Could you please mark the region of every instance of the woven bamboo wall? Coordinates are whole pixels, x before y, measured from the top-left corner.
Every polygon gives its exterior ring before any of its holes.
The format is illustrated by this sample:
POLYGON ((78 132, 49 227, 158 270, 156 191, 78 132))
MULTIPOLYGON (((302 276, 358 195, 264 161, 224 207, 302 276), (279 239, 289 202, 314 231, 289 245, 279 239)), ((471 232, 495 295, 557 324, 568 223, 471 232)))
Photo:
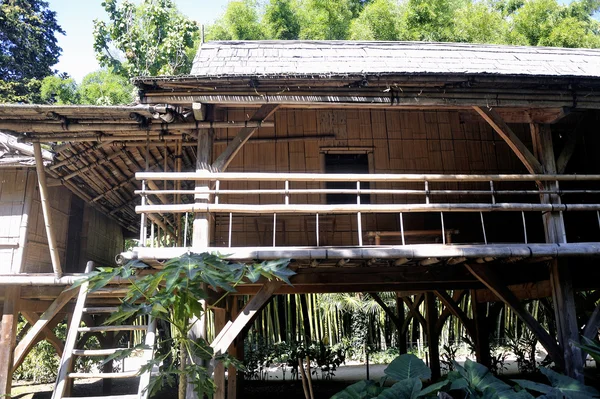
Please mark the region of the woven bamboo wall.
POLYGON ((0 172, 0 273, 9 273, 12 271, 17 271, 18 265, 13 265, 13 259, 17 256, 18 247, 14 245, 18 243, 25 199, 25 195, 27 179, 27 169, 2 169, 0 172))
MULTIPOLYGON (((123 235, 120 227, 115 221, 100 213, 88 205, 84 205, 83 223, 80 232, 71 232, 81 237, 80 257, 77 266, 65 265, 69 224, 73 194, 63 186, 49 187, 49 200, 51 208, 52 222, 63 269, 71 271, 82 271, 87 261, 92 260, 101 265, 114 264, 114 258, 123 249, 123 235)), ((0 169, 0 245, 18 243, 26 193, 27 174, 28 169, 0 169)), ((31 169, 28 177, 33 180, 33 196, 28 223, 28 230, 25 248, 23 272, 30 273, 48 273, 52 272, 44 220, 40 200, 35 171, 31 169)), ((0 273, 10 273, 19 267, 15 264, 17 248, 10 248, 0 246, 0 273)))
MULTIPOLYGON (((370 155, 370 173, 526 173, 525 169, 506 143, 483 120, 478 121, 476 115, 463 114, 457 111, 357 110, 322 110, 314 109, 292 110, 284 109, 275 113, 275 128, 261 128, 253 138, 310 136, 306 140, 290 142, 247 143, 229 166, 229 171, 262 172, 323 172, 323 153, 329 148, 352 150, 365 147, 370 155), (313 139, 317 135, 336 138, 313 139)), ((272 245, 273 215, 263 215, 256 217, 233 217, 233 246, 272 245)), ((320 245, 354 245, 358 244, 356 216, 322 216, 320 245)), ((286 217, 278 218, 276 242, 280 245, 314 245, 316 239, 314 218, 286 217)), ((398 230, 398 218, 388 215, 367 215, 364 220, 363 231, 398 230)), ((432 223, 430 215, 410 215, 407 229, 435 229, 440 227, 439 214, 432 223)), ((216 218, 215 245, 228 245, 228 217, 216 218)), ((283 197, 264 195, 244 198, 229 197, 230 201, 254 203, 283 202, 283 197)), ((283 188, 282 184, 270 183, 241 182, 228 184, 230 188, 283 188)), ((531 142, 528 125, 511 125, 516 133, 529 147, 531 142)), ((244 120, 254 111, 241 109, 228 111, 227 120, 244 120)), ((293 203, 323 203, 323 199, 316 195, 292 196, 293 203)), ((221 129, 216 132, 216 139, 232 138, 237 133, 235 129, 221 129)), ((379 196, 374 202, 385 203, 407 203, 407 199, 379 196)), ((376 188, 418 188, 414 186, 379 183, 376 188)), ((294 183, 293 188, 320 187, 318 183, 311 185, 294 183)), ((214 154, 219 154, 225 147, 224 143, 215 144, 214 154)), ((436 188, 455 188, 450 183, 436 188)), ((224 195, 219 201, 229 201, 224 195)), ((469 188, 466 184, 460 188, 469 188)), ((446 228, 453 228, 452 223, 446 228)))
POLYGON ((81 254, 80 263, 82 270, 88 260, 92 260, 98 265, 114 265, 116 255, 123 251, 124 244, 124 240, 121 227, 111 219, 91 207, 86 206, 84 210, 84 215, 81 242, 81 254))

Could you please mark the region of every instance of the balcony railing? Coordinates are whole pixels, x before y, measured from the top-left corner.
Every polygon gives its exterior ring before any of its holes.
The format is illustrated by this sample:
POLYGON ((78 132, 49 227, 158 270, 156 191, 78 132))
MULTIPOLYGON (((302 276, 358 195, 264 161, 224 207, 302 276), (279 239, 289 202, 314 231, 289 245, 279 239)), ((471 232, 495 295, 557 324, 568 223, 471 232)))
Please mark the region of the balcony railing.
POLYGON ((405 226, 413 214, 427 215, 428 221, 432 221, 432 214, 439 214, 434 230, 425 225, 419 230, 424 237, 429 235, 442 244, 450 244, 453 235, 466 234, 470 239, 469 244, 493 244, 489 240, 490 230, 495 228, 493 220, 489 220, 488 214, 512 215, 512 220, 518 220, 520 225, 511 225, 511 243, 516 235, 522 244, 532 244, 528 233, 532 220, 541 226, 543 213, 552 212, 558 215, 584 213, 587 221, 594 220, 599 238, 591 241, 600 242, 600 175, 532 175, 510 174, 503 175, 379 174, 247 173, 152 173, 136 173, 136 179, 144 181, 166 182, 162 187, 174 187, 177 180, 191 188, 185 189, 143 189, 135 192, 143 198, 136 211, 142 215, 155 214, 209 213, 217 218, 221 231, 227 231, 227 238, 215 243, 216 247, 235 247, 236 218, 260 217, 260 223, 264 226, 266 217, 270 226, 262 229, 260 234, 270 233, 269 246, 282 247, 293 245, 319 247, 324 246, 322 237, 325 229, 334 229, 327 234, 335 233, 336 226, 323 226, 325 218, 341 215, 352 218, 350 230, 353 236, 350 242, 343 246, 364 247, 381 243, 382 237, 393 237, 399 245, 406 245, 408 240, 419 234, 405 226), (278 235, 284 227, 278 226, 278 219, 298 217, 311 222, 304 224, 303 238, 310 232, 314 237, 301 243, 289 242, 278 243, 278 235), (448 225, 447 220, 457 213, 470 214, 470 223, 462 222, 463 226, 448 225), (162 204, 150 204, 145 200, 153 195, 168 198, 181 198, 180 203, 162 204), (384 215, 395 222, 384 231, 370 219, 374 215, 384 215), (343 195, 343 201, 352 203, 326 203, 335 195, 343 195), (345 183, 345 187, 327 187, 330 182, 345 183))

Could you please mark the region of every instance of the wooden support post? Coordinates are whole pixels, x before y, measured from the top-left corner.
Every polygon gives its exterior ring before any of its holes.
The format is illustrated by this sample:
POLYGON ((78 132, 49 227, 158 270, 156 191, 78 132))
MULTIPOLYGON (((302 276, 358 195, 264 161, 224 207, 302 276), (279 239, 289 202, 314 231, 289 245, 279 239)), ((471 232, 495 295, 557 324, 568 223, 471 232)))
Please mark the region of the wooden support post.
MULTIPOLYGON (((39 339, 35 341, 38 342, 42 339, 46 340, 54 347, 56 351, 58 356, 61 357, 64 349, 64 345, 63 341, 56 336, 52 330, 60 321, 60 320, 64 319, 65 313, 60 313, 55 317, 51 323, 44 327, 40 334, 39 339)), ((40 318, 35 312, 30 311, 26 311, 21 308, 21 314, 26 321, 32 326, 38 322, 40 318)), ((18 365, 14 365, 15 371, 18 365)))
POLYGON ((15 346, 18 315, 18 304, 20 293, 20 287, 7 287, 4 296, 4 303, 1 323, 0 328, 0 397, 11 394, 11 390, 13 371, 13 351, 15 346))
POLYGON ((394 324, 397 330, 401 332, 404 321, 404 310, 402 305, 401 309, 402 315, 402 319, 393 312, 385 303, 377 293, 370 293, 369 295, 373 298, 386 314, 394 324))
POLYGON ((419 306, 422 301, 422 293, 421 296, 417 296, 414 302, 408 297, 404 297, 402 298, 408 308, 414 319, 420 323, 423 328, 425 328, 427 323, 425 319, 418 310, 419 306))
MULTIPOLYGON (((198 134, 198 141, 196 167, 197 172, 210 169, 210 163, 212 156, 213 139, 214 135, 212 129, 201 129, 198 134)), ((192 237, 192 248, 201 250, 210 246, 210 213, 196 213, 194 219, 192 237)), ((196 194, 194 198, 196 204, 208 204, 210 199, 208 194, 196 194)), ((196 191, 208 190, 208 182, 201 181, 197 181, 195 187, 196 191)))
POLYGON ((564 364, 564 356, 556 342, 531 314, 524 308, 517 298, 491 268, 490 266, 486 266, 465 264, 465 267, 500 299, 511 308, 511 309, 529 328, 535 335, 559 368, 562 368, 564 364))
POLYGON ((438 309, 435 295, 431 292, 427 292, 425 295, 426 317, 426 331, 429 353, 429 364, 432 374, 432 380, 438 380, 441 375, 440 361, 439 344, 439 339, 436 327, 438 315, 438 309))
POLYGON ((404 303, 400 297, 396 294, 396 306, 398 318, 399 328, 397 325, 398 339, 398 348, 400 354, 407 354, 407 339, 406 332, 404 328, 405 320, 406 320, 404 307, 404 303))
MULTIPOLYGON (((225 399, 226 395, 225 370, 224 364, 220 361, 216 361, 214 371, 214 381, 216 386, 216 390, 213 399, 225 399)), ((215 334, 217 334, 225 327, 226 319, 226 309, 222 308, 213 308, 214 316, 214 320, 215 334)))
MULTIPOLYGON (((572 280, 566 259, 552 259, 550 263, 550 278, 559 346, 560 346, 564 360, 564 373, 583 382, 583 365, 581 349, 572 343, 579 344, 579 331, 577 322, 575 300, 572 280)), ((530 124, 531 131, 537 155, 544 168, 545 173, 556 174, 557 170, 551 130, 549 125, 530 124)), ((545 212, 543 218, 547 243, 563 244, 567 242, 562 212, 545 212)), ((541 196, 541 203, 548 204, 560 204, 560 196, 545 194, 541 196)), ((555 188, 557 183, 545 182, 542 187, 546 189, 555 188)))
POLYGON ((40 143, 34 143, 33 145, 36 163, 36 167, 40 194, 41 205, 43 213, 48 243, 53 270, 57 278, 62 277, 62 269, 53 229, 51 214, 51 208, 48 199, 48 192, 46 180, 46 176, 43 161, 41 147, 40 143))
POLYGON ((475 345, 475 353, 477 362, 489 368, 491 364, 491 359, 489 337, 490 333, 488 320, 486 316, 486 304, 478 302, 476 290, 470 290, 470 298, 473 315, 474 327, 474 335, 471 336, 475 345))
POLYGON ((472 320, 468 318, 465 312, 459 307, 457 302, 453 298, 449 296, 447 292, 442 290, 436 290, 435 294, 451 313, 460 320, 469 335, 474 339, 475 333, 472 320))
MULTIPOLYGON (((227 393, 227 399, 237 399, 238 388, 243 377, 243 372, 238 370, 233 366, 229 366, 228 370, 227 393)), ((229 349, 229 355, 236 358, 241 362, 243 359, 243 338, 241 333, 233 342, 229 349)), ((229 320, 233 320, 239 315, 239 309, 238 298, 235 296, 231 296, 227 298, 228 302, 228 308, 229 320)))

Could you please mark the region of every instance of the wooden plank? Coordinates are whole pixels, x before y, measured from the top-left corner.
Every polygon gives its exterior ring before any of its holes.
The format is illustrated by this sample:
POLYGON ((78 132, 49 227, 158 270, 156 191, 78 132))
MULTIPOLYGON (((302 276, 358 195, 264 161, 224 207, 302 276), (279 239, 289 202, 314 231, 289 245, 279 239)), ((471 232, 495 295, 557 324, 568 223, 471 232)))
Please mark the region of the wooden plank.
POLYGON ((17 367, 22 362, 24 358, 36 341, 40 333, 47 327, 50 322, 59 312, 79 291, 78 289, 63 290, 59 296, 55 299, 45 312, 41 315, 39 319, 30 329, 25 337, 20 341, 15 350, 14 356, 13 367, 17 367))
POLYGON ((215 354, 225 353, 238 335, 257 315, 263 307, 271 298, 274 292, 283 284, 280 280, 266 282, 258 293, 252 298, 240 313, 233 323, 228 323, 211 344, 215 354))
MULTIPOLYGON (((216 390, 213 396, 213 399, 226 399, 226 389, 225 368, 223 362, 219 361, 215 363, 214 374, 214 381, 216 386, 216 390)), ((219 333, 225 326, 226 322, 226 313, 225 309, 221 308, 213 308, 214 316, 214 323, 215 333, 219 333)))
POLYGON ((18 302, 20 291, 20 287, 9 287, 6 289, 0 330, 0 397, 6 395, 10 396, 11 392, 13 369, 13 349, 15 345, 18 316, 18 302))
MULTIPOLYGON (((256 127, 245 127, 247 128, 242 128, 238 134, 218 157, 212 165, 213 168, 219 171, 225 171, 235 156, 258 128, 256 127)), ((250 119, 251 122, 259 122, 261 123, 274 113, 280 105, 277 104, 265 104, 260 107, 250 119)))
POLYGON ((536 336, 549 355, 560 368, 564 365, 564 356, 556 342, 531 314, 526 310, 512 292, 508 289, 504 283, 489 266, 477 266, 465 263, 465 267, 479 280, 499 297, 504 303, 508 305, 511 309, 529 328, 536 336))
POLYGON ((544 173, 544 171, 541 164, 504 121, 493 109, 476 106, 473 109, 486 120, 490 125, 505 141, 525 166, 529 172, 533 174, 544 173))

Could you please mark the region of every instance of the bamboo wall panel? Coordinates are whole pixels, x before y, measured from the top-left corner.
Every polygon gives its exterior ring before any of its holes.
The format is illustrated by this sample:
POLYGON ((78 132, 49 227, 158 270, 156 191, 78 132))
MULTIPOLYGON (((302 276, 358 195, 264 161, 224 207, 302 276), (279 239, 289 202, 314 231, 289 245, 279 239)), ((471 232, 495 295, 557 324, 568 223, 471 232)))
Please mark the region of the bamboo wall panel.
MULTIPOLYGON (((526 173, 525 169, 507 145, 485 122, 470 114, 465 117, 458 111, 429 111, 344 109, 340 110, 310 109, 281 109, 274 114, 275 128, 259 129, 253 138, 312 136, 302 141, 246 143, 227 170, 238 172, 323 172, 323 153, 325 148, 353 151, 357 147, 370 152, 370 173, 526 173), (336 137, 317 140, 311 138, 317 135, 336 137)), ((236 246, 251 245, 273 245, 273 215, 262 215, 255 217, 234 215, 232 244, 236 246)), ((316 221, 312 218, 280 216, 276 223, 276 245, 316 245, 316 221)), ((358 240, 356 215, 324 216, 320 218, 320 245, 358 245, 358 240)), ((398 219, 387 215, 363 215, 363 231, 398 230, 398 219)), ((405 221, 407 229, 441 229, 440 215, 409 215, 405 221)), ((243 198, 223 196, 219 199, 221 203, 242 201, 250 204, 283 203, 285 196, 262 195, 243 198)), ((229 217, 220 216, 216 218, 215 245, 225 245, 228 240, 229 217)), ((231 182, 221 185, 222 189, 283 188, 272 182, 231 182)), ((318 195, 295 195, 289 198, 294 203, 321 203, 325 200, 318 195)), ((413 197, 409 200, 389 195, 383 195, 372 201, 382 203, 400 203, 425 199, 413 197)), ((227 120, 248 119, 253 110, 236 109, 227 111, 227 120)), ((528 125, 513 125, 514 132, 531 148, 528 125)), ((217 129, 217 137, 231 139, 237 134, 237 129, 217 129)), ((381 184, 375 188, 424 188, 413 184, 381 184)), ((294 183, 293 188, 321 188, 318 183, 294 183)), ((214 153, 219 154, 225 149, 226 143, 215 144, 214 153)), ((456 183, 435 186, 441 189, 456 189, 456 183)))
MULTIPOLYGON (((24 272, 31 273, 48 273, 52 272, 52 266, 50 258, 44 221, 41 207, 39 191, 36 185, 29 222, 29 227, 24 272)), ((51 217, 57 246, 62 263, 64 264, 67 244, 67 236, 69 221, 69 215, 72 193, 64 187, 49 187, 48 191, 49 201, 51 209, 51 217)))
POLYGON ((101 266, 114 265, 116 255, 123 251, 124 244, 124 240, 121 227, 113 220, 104 215, 93 208, 86 206, 84 210, 84 216, 81 241, 82 248, 80 262, 79 260, 80 271, 84 270, 86 262, 92 261, 101 266))
POLYGON ((9 248, 13 244, 17 243, 19 239, 21 221, 25 197, 27 170, 23 169, 2 169, 0 172, 0 245, 5 243, 7 247, 0 246, 0 273, 9 273, 17 266, 13 264, 13 259, 16 255, 17 247, 9 248))

